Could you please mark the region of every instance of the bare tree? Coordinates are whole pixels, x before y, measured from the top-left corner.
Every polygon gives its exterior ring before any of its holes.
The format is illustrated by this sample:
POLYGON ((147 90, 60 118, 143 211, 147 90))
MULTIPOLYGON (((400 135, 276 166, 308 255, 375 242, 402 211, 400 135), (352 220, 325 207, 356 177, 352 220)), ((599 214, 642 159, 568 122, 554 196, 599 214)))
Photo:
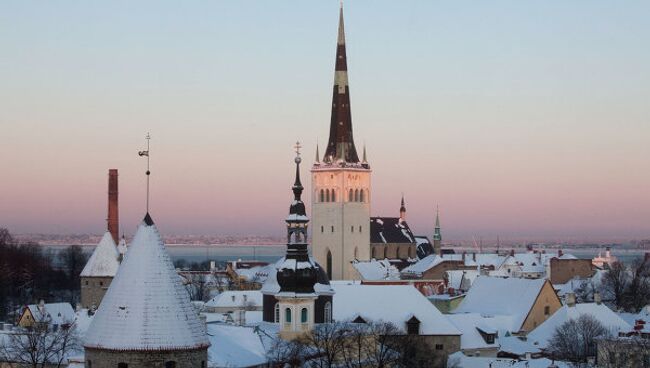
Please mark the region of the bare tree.
POLYGON ((278 338, 273 343, 272 347, 269 351, 267 358, 273 367, 294 368, 303 367, 303 362, 306 352, 306 347, 300 340, 292 340, 288 341, 278 338))
POLYGON ((584 314, 576 319, 571 319, 556 328, 549 342, 548 351, 553 358, 571 362, 576 366, 581 366, 587 363, 588 359, 596 356, 597 340, 610 337, 610 332, 597 320, 592 315, 584 314))
POLYGON ((612 301, 617 309, 623 309, 624 305, 624 296, 628 286, 630 278, 628 271, 624 264, 620 262, 615 262, 610 267, 603 277, 602 283, 603 290, 606 298, 612 300, 612 301))
POLYGON ((73 305, 78 301, 78 297, 80 281, 80 274, 87 261, 87 255, 83 253, 81 246, 77 245, 71 245, 57 255, 62 264, 66 275, 66 282, 70 295, 70 301, 73 305))
POLYGON ((79 350, 81 346, 74 323, 55 327, 48 324, 34 328, 17 330, 7 334, 0 348, 0 359, 5 362, 13 363, 23 366, 37 368, 52 367, 62 367, 69 354, 79 350))
POLYGON ((635 313, 646 305, 650 303, 650 262, 643 260, 634 263, 628 267, 620 262, 615 262, 610 268, 603 278, 603 292, 607 299, 611 300, 617 309, 635 313))
POLYGON ((344 335, 346 331, 341 323, 334 323, 317 324, 311 333, 307 334, 300 339, 301 343, 308 347, 313 353, 314 357, 307 362, 307 366, 315 368, 331 368, 337 365, 342 358, 343 349, 345 342, 344 335))

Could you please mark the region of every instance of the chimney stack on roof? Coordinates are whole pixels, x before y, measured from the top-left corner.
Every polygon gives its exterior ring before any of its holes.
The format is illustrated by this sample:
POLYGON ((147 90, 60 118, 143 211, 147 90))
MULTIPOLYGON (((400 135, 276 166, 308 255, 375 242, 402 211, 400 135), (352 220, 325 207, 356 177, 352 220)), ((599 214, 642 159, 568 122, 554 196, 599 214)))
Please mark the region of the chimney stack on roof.
POLYGON ((569 307, 574 307, 576 303, 576 298, 575 293, 571 292, 566 294, 566 305, 569 307))
POLYGON ((602 302, 602 298, 600 293, 598 292, 594 292, 594 302, 598 305, 600 305, 602 302))
POLYGON ((118 199, 118 169, 109 169, 108 196, 108 207, 107 230, 110 232, 116 245, 119 243, 119 222, 118 199))
POLYGON ((563 252, 562 249, 558 249, 558 258, 563 256, 563 252))
POLYGON ((515 253, 515 251, 516 250, 512 249, 510 251, 510 256, 514 257, 515 253))

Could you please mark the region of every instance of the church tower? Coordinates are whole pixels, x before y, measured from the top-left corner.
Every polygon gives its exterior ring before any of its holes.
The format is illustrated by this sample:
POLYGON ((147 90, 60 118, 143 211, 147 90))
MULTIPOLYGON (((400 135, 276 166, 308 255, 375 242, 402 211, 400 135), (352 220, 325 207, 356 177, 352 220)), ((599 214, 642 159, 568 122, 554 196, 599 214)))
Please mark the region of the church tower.
POLYGON ((318 157, 312 168, 312 246, 314 256, 318 263, 324 266, 330 279, 335 280, 355 278, 351 262, 356 259, 363 260, 370 260, 370 239, 369 234, 371 189, 370 184, 371 171, 365 156, 365 147, 363 161, 359 160, 353 137, 346 55, 343 10, 341 5, 339 20, 329 140, 322 161, 318 157))
POLYGON ((440 223, 439 216, 439 210, 437 207, 436 211, 435 228, 434 227, 433 243, 434 253, 440 255, 441 253, 441 242, 442 240, 440 223))

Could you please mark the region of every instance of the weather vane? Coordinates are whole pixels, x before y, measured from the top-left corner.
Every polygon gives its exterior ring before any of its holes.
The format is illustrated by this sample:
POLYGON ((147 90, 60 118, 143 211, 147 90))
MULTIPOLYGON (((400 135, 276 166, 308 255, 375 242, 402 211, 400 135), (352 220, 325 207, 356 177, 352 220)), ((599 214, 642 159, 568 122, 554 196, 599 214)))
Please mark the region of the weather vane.
POLYGON ((149 133, 147 133, 146 138, 145 136, 147 143, 147 149, 144 151, 139 151, 138 154, 140 156, 146 156, 147 158, 147 167, 146 174, 147 178, 146 189, 146 211, 148 214, 149 210, 149 197, 150 189, 149 191, 150 185, 150 159, 149 161, 150 140, 151 138, 149 133))
POLYGON ((300 154, 300 149, 303 147, 301 146, 299 141, 296 141, 296 143, 294 147, 295 149, 296 154, 299 156, 300 154))

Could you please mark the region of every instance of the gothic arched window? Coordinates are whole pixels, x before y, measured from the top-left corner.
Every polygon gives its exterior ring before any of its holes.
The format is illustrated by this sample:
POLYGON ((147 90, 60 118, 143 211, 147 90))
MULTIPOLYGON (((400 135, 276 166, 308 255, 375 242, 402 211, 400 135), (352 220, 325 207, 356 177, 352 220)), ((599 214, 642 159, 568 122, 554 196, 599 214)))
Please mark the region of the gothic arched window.
POLYGON ((332 278, 332 256, 331 251, 328 250, 327 252, 326 261, 326 271, 329 279, 331 280, 332 278))
POLYGON ((336 192, 333 188, 331 191, 331 200, 332 202, 336 202, 336 192))
POLYGON ((349 196, 348 200, 349 202, 353 202, 353 198, 354 194, 353 189, 350 189, 349 192, 349 196))
POLYGON ((359 202, 359 191, 357 188, 355 191, 355 202, 359 202))
POLYGON ((291 309, 289 308, 285 308, 285 323, 291 323, 292 317, 291 309))
POLYGON ((324 322, 327 323, 331 323, 332 321, 332 306, 331 302, 328 301, 325 305, 324 308, 324 322))
POLYGON ((280 321, 280 307, 278 302, 276 302, 274 308, 274 321, 275 323, 279 323, 280 321))
POLYGON ((320 191, 320 202, 324 202, 325 200, 325 196, 324 191, 322 188, 320 191))
POLYGON ((360 202, 365 202, 365 197, 364 192, 366 192, 362 189, 360 192, 360 202))

